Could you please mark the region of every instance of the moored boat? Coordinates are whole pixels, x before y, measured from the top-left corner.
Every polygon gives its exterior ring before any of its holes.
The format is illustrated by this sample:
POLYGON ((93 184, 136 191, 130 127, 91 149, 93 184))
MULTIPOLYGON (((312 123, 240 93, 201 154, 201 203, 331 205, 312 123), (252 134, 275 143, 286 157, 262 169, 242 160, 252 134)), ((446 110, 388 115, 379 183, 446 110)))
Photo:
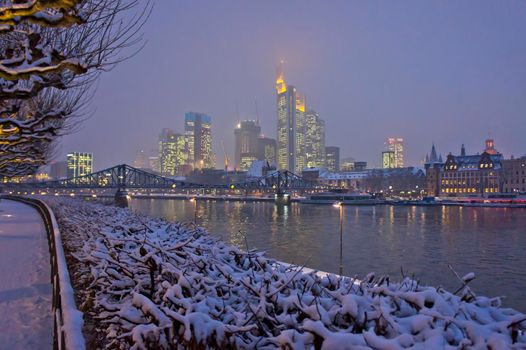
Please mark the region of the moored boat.
POLYGON ((374 196, 369 194, 351 193, 336 193, 331 192, 327 193, 314 194, 309 196, 304 199, 300 200, 301 203, 310 204, 333 204, 338 202, 344 205, 370 205, 383 204, 384 202, 383 200, 375 198, 374 196))

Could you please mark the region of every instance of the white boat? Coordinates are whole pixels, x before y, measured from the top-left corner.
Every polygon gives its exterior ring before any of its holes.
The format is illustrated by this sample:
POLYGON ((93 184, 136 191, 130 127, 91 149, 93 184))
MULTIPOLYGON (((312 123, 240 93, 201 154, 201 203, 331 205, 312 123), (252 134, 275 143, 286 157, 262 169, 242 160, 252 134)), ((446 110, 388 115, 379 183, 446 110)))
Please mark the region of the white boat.
POLYGON ((347 193, 331 193, 325 193, 315 194, 311 195, 304 199, 300 200, 301 203, 310 204, 330 204, 341 203, 344 205, 372 205, 381 204, 385 201, 376 198, 369 194, 347 193))

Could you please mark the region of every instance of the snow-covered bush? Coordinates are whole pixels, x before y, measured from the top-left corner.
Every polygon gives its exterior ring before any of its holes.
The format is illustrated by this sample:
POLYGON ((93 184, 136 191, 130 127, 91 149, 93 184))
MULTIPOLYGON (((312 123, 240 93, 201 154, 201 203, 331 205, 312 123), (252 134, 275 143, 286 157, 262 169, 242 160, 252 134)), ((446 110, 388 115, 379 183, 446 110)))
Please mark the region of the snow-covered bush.
MULTIPOLYGON (((257 252, 246 252, 219 241, 191 223, 172 223, 137 215, 128 210, 70 199, 55 199, 49 202, 56 212, 69 253, 74 259, 70 262, 81 303, 97 340, 97 346, 112 348, 155 349, 209 348, 270 349, 370 349, 493 349, 526 349, 526 316, 514 310, 500 307, 500 300, 477 296, 464 285, 457 295, 441 289, 423 286, 408 278, 395 282, 384 276, 367 275, 363 280, 305 272, 302 268, 281 265, 257 252)), ((473 276, 467 274, 463 280, 466 285, 473 276)))

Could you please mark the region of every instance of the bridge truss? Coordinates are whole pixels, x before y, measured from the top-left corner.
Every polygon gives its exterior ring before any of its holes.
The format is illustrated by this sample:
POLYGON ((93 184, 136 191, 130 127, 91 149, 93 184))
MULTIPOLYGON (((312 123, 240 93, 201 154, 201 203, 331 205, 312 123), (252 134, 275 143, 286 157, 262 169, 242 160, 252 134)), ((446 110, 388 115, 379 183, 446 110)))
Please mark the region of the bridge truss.
POLYGON ((200 184, 157 175, 144 170, 138 169, 125 164, 121 164, 104 170, 82 176, 59 180, 49 181, 6 184, 7 187, 20 188, 51 189, 114 189, 118 190, 137 189, 219 189, 272 190, 278 193, 291 190, 306 190, 313 189, 322 190, 328 188, 314 181, 309 181, 289 171, 274 171, 270 172, 265 176, 254 178, 248 178, 244 181, 232 182, 228 182, 217 184, 200 184))

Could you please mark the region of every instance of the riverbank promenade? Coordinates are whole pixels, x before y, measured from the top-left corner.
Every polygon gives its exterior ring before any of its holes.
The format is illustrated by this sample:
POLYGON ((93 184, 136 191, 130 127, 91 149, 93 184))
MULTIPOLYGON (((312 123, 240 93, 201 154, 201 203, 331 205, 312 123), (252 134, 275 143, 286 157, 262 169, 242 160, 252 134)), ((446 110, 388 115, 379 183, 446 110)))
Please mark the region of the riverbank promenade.
POLYGON ((35 209, 25 204, 9 200, 1 199, 0 206, 0 349, 50 349, 53 345, 52 288, 50 281, 50 262, 49 251, 45 227, 41 217, 35 209))

